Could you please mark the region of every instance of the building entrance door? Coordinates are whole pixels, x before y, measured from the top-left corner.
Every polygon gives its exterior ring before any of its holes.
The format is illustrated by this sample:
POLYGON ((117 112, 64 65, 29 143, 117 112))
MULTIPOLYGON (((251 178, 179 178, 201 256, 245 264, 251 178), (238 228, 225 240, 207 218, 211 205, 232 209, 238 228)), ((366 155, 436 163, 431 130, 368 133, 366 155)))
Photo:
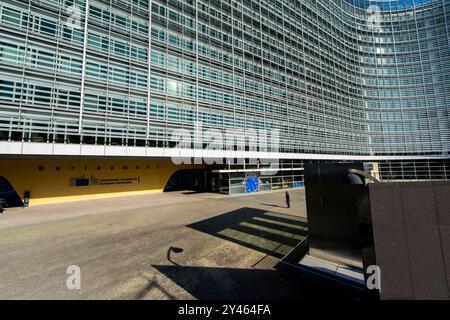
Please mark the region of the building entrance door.
POLYGON ((210 192, 212 188, 211 183, 211 172, 204 170, 197 170, 188 169, 184 170, 181 170, 175 173, 169 180, 163 192, 178 191, 185 191, 206 192, 210 192))

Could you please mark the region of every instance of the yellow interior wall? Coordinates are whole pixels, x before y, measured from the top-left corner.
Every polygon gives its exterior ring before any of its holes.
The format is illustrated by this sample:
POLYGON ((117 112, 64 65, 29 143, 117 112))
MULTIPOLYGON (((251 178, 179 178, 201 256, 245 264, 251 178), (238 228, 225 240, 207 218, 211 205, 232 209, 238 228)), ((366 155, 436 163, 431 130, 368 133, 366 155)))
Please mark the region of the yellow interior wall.
POLYGON ((34 160, 0 160, 0 174, 10 182, 22 199, 25 191, 31 191, 30 205, 34 205, 102 198, 116 196, 132 195, 156 192, 162 192, 169 179, 176 171, 196 167, 187 165, 179 166, 173 164, 170 160, 144 160, 122 159, 118 160, 112 159, 66 159, 34 160), (70 180, 75 178, 116 179, 139 178, 139 182, 128 184, 100 185, 92 185, 80 187, 72 186, 70 180), (43 171, 38 170, 39 166, 43 166, 43 171))

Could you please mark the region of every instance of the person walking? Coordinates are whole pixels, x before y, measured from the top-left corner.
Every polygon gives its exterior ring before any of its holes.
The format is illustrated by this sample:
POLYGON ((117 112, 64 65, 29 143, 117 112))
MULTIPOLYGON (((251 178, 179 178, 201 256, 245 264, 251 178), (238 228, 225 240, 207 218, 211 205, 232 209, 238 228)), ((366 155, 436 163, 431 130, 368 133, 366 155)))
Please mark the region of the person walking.
POLYGON ((290 196, 289 192, 286 192, 286 204, 287 208, 290 208, 290 196))

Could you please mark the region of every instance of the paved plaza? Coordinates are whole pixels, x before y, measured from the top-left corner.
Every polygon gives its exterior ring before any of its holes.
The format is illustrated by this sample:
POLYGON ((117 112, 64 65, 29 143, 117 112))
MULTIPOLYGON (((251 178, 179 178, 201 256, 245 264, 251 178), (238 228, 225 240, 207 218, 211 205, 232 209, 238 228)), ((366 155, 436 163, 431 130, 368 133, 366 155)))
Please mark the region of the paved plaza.
POLYGON ((0 298, 5 299, 251 299, 316 299, 322 297, 322 292, 273 269, 280 259, 306 236, 306 214, 304 190, 291 191, 291 209, 285 208, 283 192, 266 193, 247 196, 229 196, 180 192, 37 206, 25 209, 17 208, 6 210, 0 218, 0 298), (68 266, 79 266, 81 273, 81 290, 69 290, 66 285, 68 266))

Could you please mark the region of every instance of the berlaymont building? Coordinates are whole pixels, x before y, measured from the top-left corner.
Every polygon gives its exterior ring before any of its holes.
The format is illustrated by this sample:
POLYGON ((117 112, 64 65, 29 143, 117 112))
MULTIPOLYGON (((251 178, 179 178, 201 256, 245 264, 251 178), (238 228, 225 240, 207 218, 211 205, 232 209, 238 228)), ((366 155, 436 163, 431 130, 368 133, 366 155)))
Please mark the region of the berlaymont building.
POLYGON ((371 172, 384 181, 450 179, 450 0, 397 0, 387 1, 339 0, 1 0, 0 6, 0 187, 3 194, 14 193, 20 202, 35 204, 181 189, 206 190, 230 194, 303 187, 303 164, 311 162, 364 161, 371 172))

